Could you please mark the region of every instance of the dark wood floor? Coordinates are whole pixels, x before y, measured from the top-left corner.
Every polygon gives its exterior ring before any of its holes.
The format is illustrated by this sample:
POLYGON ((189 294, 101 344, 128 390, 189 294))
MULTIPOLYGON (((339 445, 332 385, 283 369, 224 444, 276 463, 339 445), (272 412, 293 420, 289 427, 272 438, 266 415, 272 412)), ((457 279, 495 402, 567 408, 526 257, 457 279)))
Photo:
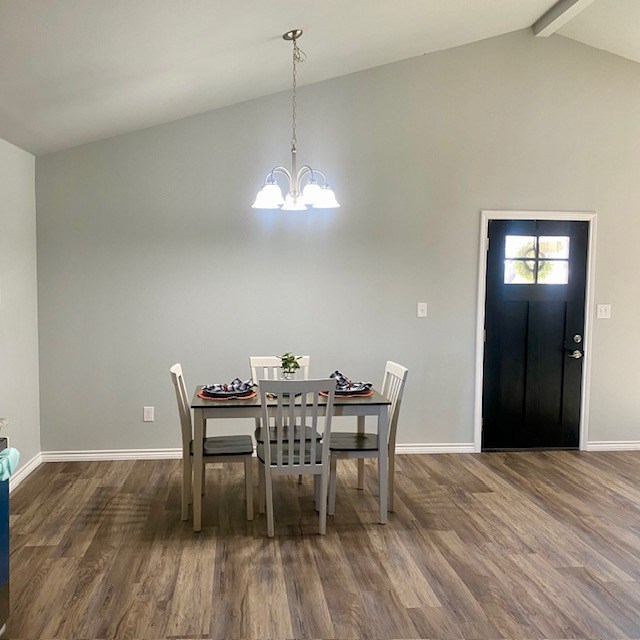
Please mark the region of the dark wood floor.
POLYGON ((470 455, 398 456, 396 513, 386 526, 376 524, 375 465, 367 466, 367 485, 364 492, 356 491, 355 463, 339 463, 338 514, 329 520, 327 536, 318 536, 311 481, 298 486, 295 478, 276 481, 276 539, 267 539, 264 517, 245 522, 241 465, 209 468, 202 533, 196 534, 180 518, 178 461, 51 463, 43 465, 12 494, 11 541, 12 610, 6 636, 10 638, 411 638, 473 639, 490 638, 640 638, 640 453, 531 452, 470 455))

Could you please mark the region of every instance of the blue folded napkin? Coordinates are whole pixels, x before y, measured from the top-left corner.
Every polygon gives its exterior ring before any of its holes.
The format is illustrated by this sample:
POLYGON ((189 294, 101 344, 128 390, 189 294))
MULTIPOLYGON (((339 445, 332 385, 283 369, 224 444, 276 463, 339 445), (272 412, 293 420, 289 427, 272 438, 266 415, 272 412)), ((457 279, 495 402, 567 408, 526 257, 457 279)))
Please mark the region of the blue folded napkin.
POLYGON ((239 393, 250 391, 254 385, 252 379, 249 379, 243 382, 238 378, 236 378, 227 384, 216 384, 203 386, 203 390, 207 393, 228 393, 232 392, 239 393))
POLYGON ((347 378, 344 374, 337 370, 328 377, 336 379, 336 392, 362 392, 371 389, 372 383, 363 381, 359 382, 354 382, 347 378))

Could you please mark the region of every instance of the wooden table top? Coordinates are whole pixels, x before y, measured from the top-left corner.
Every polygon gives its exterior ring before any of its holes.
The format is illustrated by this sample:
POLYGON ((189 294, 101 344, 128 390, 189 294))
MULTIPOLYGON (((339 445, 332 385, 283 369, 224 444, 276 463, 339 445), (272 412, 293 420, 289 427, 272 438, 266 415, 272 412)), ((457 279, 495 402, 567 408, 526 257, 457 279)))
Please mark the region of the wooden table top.
MULTIPOLYGON (((203 399, 197 395, 204 386, 197 386, 190 405, 192 409, 213 408, 236 408, 257 407, 261 406, 260 397, 259 393, 255 398, 245 399, 230 400, 224 399, 220 400, 214 399, 203 399)), ((336 394, 334 398, 334 406, 353 405, 363 406, 388 405, 392 403, 377 390, 373 390, 373 396, 353 397, 344 397, 336 394)), ((326 404, 326 398, 321 396, 320 400, 320 404, 326 404)), ((269 404, 275 405, 275 401, 269 404)))

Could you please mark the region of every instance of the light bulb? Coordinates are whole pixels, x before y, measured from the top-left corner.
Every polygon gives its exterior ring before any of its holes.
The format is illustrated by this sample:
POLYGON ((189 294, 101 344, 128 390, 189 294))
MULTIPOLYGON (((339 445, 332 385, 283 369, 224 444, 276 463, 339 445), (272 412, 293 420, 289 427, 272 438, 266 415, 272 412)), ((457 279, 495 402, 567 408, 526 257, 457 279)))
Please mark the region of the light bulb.
POLYGON ((252 208, 261 209, 277 209, 284 204, 284 201, 280 187, 275 183, 267 183, 258 192, 252 208))
POLYGON ((336 208, 340 207, 340 205, 336 199, 335 194, 331 188, 327 184, 325 187, 321 188, 320 193, 316 201, 312 206, 315 208, 323 209, 336 208))
POLYGON ((297 211, 306 210, 307 208, 302 200, 301 196, 294 198, 290 192, 286 197, 282 210, 291 211, 297 211))
POLYGON ((302 194, 302 200, 304 204, 314 206, 321 196, 321 187, 314 181, 310 181, 304 188, 302 194))

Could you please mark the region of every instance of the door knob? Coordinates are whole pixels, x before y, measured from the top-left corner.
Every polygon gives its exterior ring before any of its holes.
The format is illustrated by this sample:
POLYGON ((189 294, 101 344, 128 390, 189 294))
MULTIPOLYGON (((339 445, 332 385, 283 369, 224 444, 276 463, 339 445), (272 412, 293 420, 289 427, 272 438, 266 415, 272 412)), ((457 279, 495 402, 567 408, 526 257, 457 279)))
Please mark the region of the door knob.
POLYGON ((567 354, 568 356, 569 357, 575 359, 579 359, 583 357, 583 353, 579 350, 578 351, 577 349, 572 352, 567 354))

